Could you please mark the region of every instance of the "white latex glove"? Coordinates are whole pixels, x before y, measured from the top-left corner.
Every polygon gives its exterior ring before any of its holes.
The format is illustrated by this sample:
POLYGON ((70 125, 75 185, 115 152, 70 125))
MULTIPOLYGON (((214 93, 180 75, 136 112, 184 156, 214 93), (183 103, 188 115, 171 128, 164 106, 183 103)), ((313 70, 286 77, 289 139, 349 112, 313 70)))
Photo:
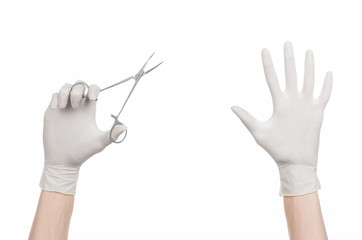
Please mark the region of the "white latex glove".
MULTIPOLYGON (((96 108, 97 98, 100 91, 99 87, 93 84, 89 88, 88 97, 83 98, 84 85, 75 85, 70 93, 71 85, 66 83, 61 89, 59 93, 54 93, 50 104, 45 113, 44 118, 43 140, 45 161, 43 172, 40 183, 40 187, 45 190, 60 192, 66 194, 75 194, 80 167, 85 161, 95 154, 101 151, 112 142, 109 135, 109 131, 104 132, 100 131, 96 124, 96 108)), ((112 133, 112 137, 115 139, 127 129, 124 125, 119 125, 112 133)))
POLYGON ((314 79, 314 63, 313 54, 311 50, 306 51, 305 66, 304 85, 302 91, 298 93, 297 86, 297 78, 293 51, 291 43, 287 42, 284 47, 285 66, 286 88, 284 92, 281 91, 269 52, 265 48, 262 52, 262 56, 265 75, 273 100, 273 113, 270 119, 264 122, 259 121, 252 116, 246 111, 239 107, 232 107, 232 109, 251 133, 257 143, 269 153, 276 163, 279 169, 281 182, 280 195, 288 196, 301 195, 313 192, 320 189, 320 183, 317 176, 317 165, 320 131, 323 119, 324 109, 330 97, 332 88, 332 72, 327 72, 321 95, 316 99, 313 98, 314 79))

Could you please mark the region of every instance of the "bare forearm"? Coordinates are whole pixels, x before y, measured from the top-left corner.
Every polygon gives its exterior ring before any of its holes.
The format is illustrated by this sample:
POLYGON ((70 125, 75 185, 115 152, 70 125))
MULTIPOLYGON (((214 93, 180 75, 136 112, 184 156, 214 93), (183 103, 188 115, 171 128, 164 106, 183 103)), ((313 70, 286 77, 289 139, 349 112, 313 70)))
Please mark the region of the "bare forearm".
POLYGON ((287 221, 289 234, 291 240, 324 240, 328 239, 326 231, 323 220, 321 209, 317 192, 312 193, 300 196, 292 196, 284 197, 284 205, 285 213, 287 221))
POLYGON ((45 191, 43 190, 41 193, 35 217, 33 223, 29 238, 29 240, 66 240, 68 237, 68 233, 70 221, 74 204, 74 195, 66 195, 61 193, 45 191))

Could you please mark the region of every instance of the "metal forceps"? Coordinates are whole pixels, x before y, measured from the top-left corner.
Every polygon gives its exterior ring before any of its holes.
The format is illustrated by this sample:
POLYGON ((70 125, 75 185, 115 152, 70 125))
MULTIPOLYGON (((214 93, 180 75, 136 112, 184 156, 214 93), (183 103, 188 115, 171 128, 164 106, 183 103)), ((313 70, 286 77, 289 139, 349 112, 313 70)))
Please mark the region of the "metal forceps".
POLYGON ((113 119, 114 117, 114 122, 110 131, 110 140, 114 142, 115 143, 120 143, 126 138, 127 134, 127 129, 122 139, 118 141, 117 140, 112 138, 112 133, 114 129, 117 125, 123 125, 123 123, 119 121, 119 117, 123 110, 130 97, 138 83, 141 78, 156 68, 164 62, 161 62, 157 64, 157 65, 146 71, 144 69, 148 63, 151 58, 153 57, 154 53, 147 59, 147 60, 140 70, 134 75, 112 85, 107 87, 100 90, 101 92, 105 90, 109 89, 132 79, 134 80, 134 84, 127 97, 121 109, 117 115, 110 114, 113 119))
MULTIPOLYGON (((154 53, 147 59, 147 60, 140 70, 134 75, 127 78, 107 87, 100 90, 100 92, 109 89, 126 82, 133 79, 134 81, 133 87, 131 89, 124 103, 123 104, 121 109, 117 115, 110 114, 113 119, 114 117, 114 122, 111 128, 109 137, 112 142, 116 143, 120 143, 126 138, 127 134, 127 129, 125 132, 122 139, 118 141, 117 140, 112 138, 112 133, 115 127, 119 125, 124 125, 123 123, 119 121, 119 117, 123 110, 130 97, 138 83, 141 78, 156 68, 164 62, 161 62, 155 66, 150 69, 146 71, 144 69, 148 63, 151 58, 153 57, 154 53)), ((75 84, 71 87, 73 87, 76 85, 83 85, 88 91, 88 86, 85 82, 80 82, 75 84)), ((87 92, 86 95, 88 94, 87 92)))

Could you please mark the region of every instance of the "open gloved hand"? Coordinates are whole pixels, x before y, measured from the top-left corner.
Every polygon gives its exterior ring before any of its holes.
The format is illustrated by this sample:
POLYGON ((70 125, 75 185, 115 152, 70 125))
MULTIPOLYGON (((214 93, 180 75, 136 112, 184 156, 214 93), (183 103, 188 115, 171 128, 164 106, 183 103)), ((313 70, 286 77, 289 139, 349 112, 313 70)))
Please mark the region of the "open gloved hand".
MULTIPOLYGON (((95 154, 102 151, 105 147, 112 143, 109 131, 103 132, 97 127, 96 120, 96 104, 100 88, 94 84, 89 87, 87 96, 84 96, 85 86, 78 81, 73 87, 69 84, 65 84, 61 89, 59 93, 54 93, 50 104, 45 113, 44 118, 43 141, 45 162, 40 184, 41 188, 48 191, 55 191, 67 194, 75 194, 80 167, 85 161, 95 154)), ((112 132, 112 138, 117 139, 127 128, 123 125, 118 125, 112 132)))
POLYGON ((330 97, 332 88, 332 73, 328 71, 320 96, 316 99, 313 98, 314 79, 314 63, 313 54, 311 50, 306 51, 305 66, 304 85, 302 91, 298 93, 297 86, 297 78, 293 51, 291 43, 287 42, 284 48, 286 87, 285 91, 281 91, 269 52, 265 48, 262 52, 262 56, 265 75, 273 100, 273 113, 270 119, 264 122, 259 121, 252 116, 246 111, 239 107, 232 107, 232 109, 251 133, 257 143, 268 152, 277 164, 279 169, 281 182, 280 195, 288 196, 301 195, 313 192, 320 189, 320 184, 317 174, 317 165, 320 131, 323 119, 324 109, 330 97))

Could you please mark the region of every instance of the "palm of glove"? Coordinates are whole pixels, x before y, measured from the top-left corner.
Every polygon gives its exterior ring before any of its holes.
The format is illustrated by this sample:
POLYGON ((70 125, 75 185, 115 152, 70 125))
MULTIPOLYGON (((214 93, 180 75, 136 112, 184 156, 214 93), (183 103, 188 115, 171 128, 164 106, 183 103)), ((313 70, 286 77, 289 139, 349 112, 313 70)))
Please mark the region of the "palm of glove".
POLYGON ((71 165, 79 167, 82 163, 93 155, 102 150, 106 145, 102 144, 102 138, 104 137, 104 133, 98 129, 95 119, 96 106, 96 102, 88 99, 82 99, 78 108, 74 109, 68 104, 64 109, 58 108, 54 109, 48 108, 45 113, 44 120, 43 140, 46 163, 52 165, 71 165))
POLYGON ((302 94, 293 94, 293 95, 284 93, 277 102, 272 116, 267 122, 261 122, 257 128, 251 132, 253 135, 257 143, 267 151, 281 168, 283 165, 303 163, 309 165, 315 165, 317 160, 318 152, 320 131, 323 119, 323 108, 317 104, 315 100, 302 94))

